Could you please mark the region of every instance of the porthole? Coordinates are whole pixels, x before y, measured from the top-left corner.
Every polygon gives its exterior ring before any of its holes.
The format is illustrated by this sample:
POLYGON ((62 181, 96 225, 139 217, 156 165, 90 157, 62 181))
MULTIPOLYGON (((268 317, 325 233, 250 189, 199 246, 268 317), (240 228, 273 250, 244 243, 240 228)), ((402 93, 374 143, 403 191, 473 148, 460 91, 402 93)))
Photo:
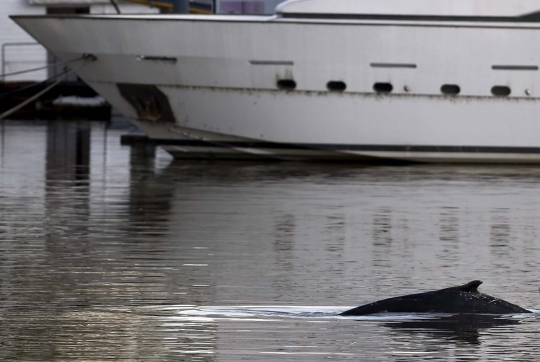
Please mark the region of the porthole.
POLYGON ((510 95, 511 91, 511 89, 507 86, 495 86, 491 88, 491 93, 496 96, 506 96, 510 95))
POLYGON ((277 80, 277 85, 278 89, 285 90, 294 90, 296 87, 296 81, 287 79, 277 80))
POLYGON ((329 91, 340 92, 344 91, 346 89, 346 85, 344 82, 340 81, 329 81, 327 84, 327 88, 329 91))
POLYGON ((388 83, 375 83, 373 86, 374 91, 378 93, 388 93, 392 92, 393 88, 392 84, 388 83))
POLYGON ((460 93, 460 88, 458 85, 450 84, 443 84, 445 85, 441 86, 441 91, 443 94, 450 95, 456 95, 460 93))

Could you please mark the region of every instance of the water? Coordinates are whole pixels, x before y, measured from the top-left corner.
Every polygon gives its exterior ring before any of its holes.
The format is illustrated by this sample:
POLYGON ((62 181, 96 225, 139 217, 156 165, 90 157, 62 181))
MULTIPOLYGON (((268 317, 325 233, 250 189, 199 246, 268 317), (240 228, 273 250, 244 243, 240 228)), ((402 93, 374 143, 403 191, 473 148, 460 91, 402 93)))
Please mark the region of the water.
POLYGON ((0 128, 0 359, 11 361, 101 361, 108 360, 147 361, 310 361, 343 360, 365 361, 426 359, 435 360, 539 360, 540 316, 512 316, 496 319, 443 316, 340 317, 336 314, 348 308, 387 297, 441 288, 479 279, 485 281, 480 290, 530 309, 540 309, 540 240, 540 167, 385 166, 335 165, 292 163, 233 163, 173 162, 165 152, 121 147, 118 138, 126 130, 110 128, 101 123, 37 122, 9 122, 0 128))

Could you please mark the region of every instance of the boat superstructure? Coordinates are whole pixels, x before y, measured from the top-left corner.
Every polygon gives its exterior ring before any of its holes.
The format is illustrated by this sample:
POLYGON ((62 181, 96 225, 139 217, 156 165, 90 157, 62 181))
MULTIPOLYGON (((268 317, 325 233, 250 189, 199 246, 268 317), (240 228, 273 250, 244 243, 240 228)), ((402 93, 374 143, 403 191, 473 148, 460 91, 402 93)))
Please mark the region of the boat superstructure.
POLYGON ((162 15, 56 16, 13 16, 15 21, 62 60, 74 59, 84 54, 93 54, 97 59, 77 69, 78 75, 156 141, 177 157, 192 157, 332 160, 390 160, 430 162, 540 163, 540 47, 540 4, 533 0, 292 0, 278 5, 276 16, 162 15))

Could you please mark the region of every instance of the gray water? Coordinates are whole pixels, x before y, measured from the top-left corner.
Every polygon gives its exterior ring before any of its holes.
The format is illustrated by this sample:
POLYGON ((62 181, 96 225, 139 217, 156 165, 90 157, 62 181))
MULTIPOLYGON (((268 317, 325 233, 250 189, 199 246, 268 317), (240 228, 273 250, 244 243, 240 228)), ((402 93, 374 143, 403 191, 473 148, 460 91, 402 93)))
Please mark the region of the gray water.
POLYGON ((438 360, 540 360, 540 316, 454 320, 448 317, 417 316, 346 318, 336 316, 342 310, 382 298, 452 286, 476 279, 485 281, 480 290, 530 309, 540 309, 540 167, 376 166, 293 163, 220 163, 173 161, 164 151, 120 146, 119 136, 126 131, 98 123, 70 122, 7 122, 0 128, 0 359, 12 361, 215 361, 438 360))

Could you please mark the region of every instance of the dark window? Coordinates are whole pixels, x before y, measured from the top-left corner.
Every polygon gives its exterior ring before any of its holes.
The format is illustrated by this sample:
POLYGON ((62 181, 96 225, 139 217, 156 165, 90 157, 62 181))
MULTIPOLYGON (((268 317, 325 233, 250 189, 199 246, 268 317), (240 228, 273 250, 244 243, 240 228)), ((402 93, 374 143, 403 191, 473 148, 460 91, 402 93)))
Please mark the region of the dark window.
POLYGON ((491 90, 492 94, 496 96, 506 96, 510 95, 511 91, 511 90, 509 87, 505 86, 493 86, 491 90))
POLYGON ((282 90, 294 90, 296 87, 296 82, 293 80, 283 79, 285 80, 278 80, 277 85, 278 88, 282 90))
POLYGON ((406 63, 370 63, 370 66, 374 68, 407 68, 414 69, 418 66, 416 64, 406 63))
POLYGON ((264 60, 250 60, 249 63, 253 65, 276 65, 293 66, 295 62, 291 61, 284 61, 264 60))
POLYGON ((460 93, 460 88, 458 85, 450 84, 446 84, 441 87, 441 91, 443 94, 450 95, 456 95, 460 93))
POLYGON ((494 70, 513 70, 536 71, 540 68, 539 67, 534 65, 529 66, 523 65, 493 65, 492 68, 494 70))
POLYGON ((388 83, 375 83, 373 87, 374 91, 378 93, 388 93, 392 92, 393 88, 392 84, 388 83))
POLYGON ((148 56, 141 55, 136 57, 136 59, 139 61, 155 61, 168 62, 176 65, 177 59, 176 57, 154 56, 148 56))
POLYGON ((340 81, 329 81, 327 84, 327 89, 330 91, 342 92, 343 91, 346 89, 346 85, 344 82, 340 81))
POLYGON ((90 12, 90 7, 47 7, 46 11, 48 15, 67 14, 89 14, 90 12))

